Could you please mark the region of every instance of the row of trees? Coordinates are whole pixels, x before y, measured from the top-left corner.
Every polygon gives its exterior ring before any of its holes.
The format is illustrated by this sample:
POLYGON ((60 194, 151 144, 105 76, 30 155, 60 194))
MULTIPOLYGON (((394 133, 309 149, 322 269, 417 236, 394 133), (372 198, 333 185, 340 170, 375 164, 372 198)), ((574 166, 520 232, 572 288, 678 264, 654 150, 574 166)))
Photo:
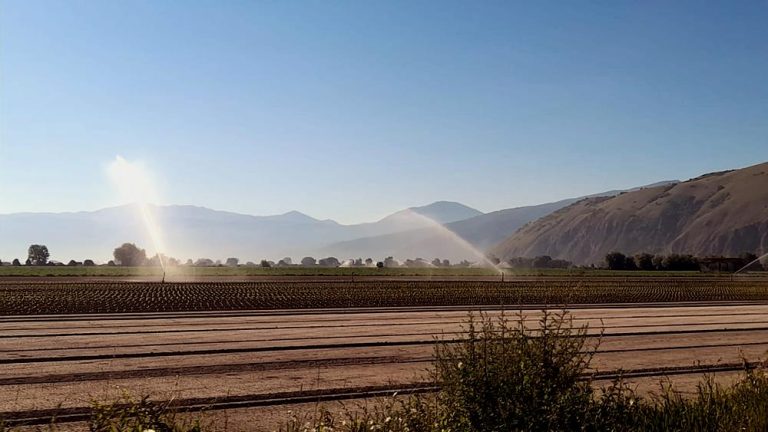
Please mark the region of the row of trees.
MULTIPOLYGON (((642 270, 651 271, 655 270, 678 271, 693 271, 700 270, 703 264, 706 264, 712 261, 727 261, 732 266, 731 270, 737 270, 757 260, 758 256, 752 253, 745 253, 737 258, 715 257, 700 258, 689 254, 672 254, 664 255, 660 254, 640 253, 633 256, 628 256, 619 252, 611 252, 605 256, 605 263, 608 269, 613 270, 642 270)), ((762 270, 763 266, 759 262, 755 262, 750 268, 752 270, 762 270)))
MULTIPOLYGON (((293 263, 291 257, 285 257, 276 263, 269 260, 262 260, 258 264, 249 261, 242 265, 248 267, 289 267, 293 266, 310 267, 371 267, 386 268, 403 267, 412 268, 435 267, 470 267, 475 263, 465 260, 453 265, 449 259, 435 258, 431 261, 422 258, 408 259, 401 262, 390 256, 381 261, 375 261, 371 258, 364 258, 349 259, 342 261, 335 257, 328 257, 317 259, 311 256, 307 256, 302 258, 298 264, 293 263)), ((234 257, 227 258, 224 262, 207 258, 201 258, 194 261, 190 259, 183 263, 176 258, 159 255, 148 257, 145 249, 140 248, 133 243, 124 243, 113 250, 113 260, 108 261, 107 266, 158 266, 162 265, 171 266, 186 266, 209 267, 218 266, 237 267, 241 265, 239 259, 234 257)), ((60 263, 49 261, 50 254, 46 245, 30 245, 28 252, 28 258, 24 265, 64 265, 60 263)), ((570 265, 567 261, 553 260, 549 257, 538 257, 532 261, 537 268, 555 268, 566 267, 570 265)), ((66 265, 73 266, 95 266, 94 260, 87 259, 81 262, 72 260, 66 265)), ((12 265, 23 265, 18 259, 14 259, 12 265)), ((524 261, 515 261, 522 267, 524 261)))
MULTIPOLYGON (((758 256, 752 253, 745 253, 737 258, 713 257, 701 258, 688 254, 659 254, 641 253, 631 256, 618 252, 611 252, 605 256, 605 266, 611 270, 640 270, 695 271, 713 262, 718 265, 724 261, 731 270, 736 270, 757 260, 758 256)), ((312 267, 377 267, 381 268, 404 267, 412 268, 433 267, 469 267, 474 264, 465 260, 453 265, 449 260, 436 258, 430 261, 422 258, 410 259, 400 262, 390 256, 381 261, 376 262, 371 258, 360 258, 341 261, 334 256, 318 259, 308 256, 301 259, 299 264, 294 264, 290 257, 286 257, 276 262, 263 260, 258 264, 249 261, 243 266, 252 267, 289 267, 293 266, 312 267)), ((201 258, 195 261, 188 260, 183 264, 177 259, 159 254, 148 258, 146 251, 131 243, 125 243, 113 250, 114 261, 109 261, 107 265, 134 266, 176 266, 180 265, 204 267, 217 266, 237 267, 241 265, 238 258, 228 258, 224 263, 206 258, 201 258)), ((573 267, 571 262, 546 256, 538 256, 534 258, 517 257, 502 262, 494 257, 488 257, 494 264, 506 266, 510 268, 561 269, 573 267)), ((28 247, 28 256, 24 264, 35 266, 64 264, 49 261, 50 253, 46 245, 33 244, 28 247)), ((72 260, 66 265, 73 266, 95 266, 94 260, 87 259, 82 262, 72 260)), ((763 270, 763 266, 758 261, 751 266, 749 270, 763 270)), ((21 266, 19 259, 13 259, 12 265, 21 266)))
POLYGON ((519 269, 565 269, 573 267, 573 263, 569 261, 561 259, 554 259, 550 256, 545 255, 532 258, 518 257, 507 260, 506 263, 510 268, 519 269))
MULTIPOLYGON (((449 260, 436 258, 431 261, 426 260, 422 258, 408 259, 401 263, 390 256, 381 261, 376 262, 371 258, 364 258, 349 259, 342 261, 335 257, 327 257, 319 259, 309 256, 302 258, 298 264, 294 264, 291 257, 286 257, 278 261, 263 260, 258 264, 249 261, 242 265, 246 267, 290 267, 294 266, 309 267, 376 267, 380 268, 399 267, 419 268, 424 267, 470 267, 473 263, 465 260, 453 265, 449 260)), ((171 266, 181 265, 201 267, 212 267, 216 266, 237 267, 241 265, 239 259, 234 257, 227 258, 224 262, 207 258, 201 258, 194 261, 190 259, 183 264, 177 259, 163 256, 158 256, 147 258, 145 250, 138 247, 132 243, 125 243, 113 251, 114 260, 113 265, 130 266, 159 265, 161 260, 163 264, 171 266)))
POLYGON ((213 267, 217 266, 234 267, 242 266, 247 267, 326 267, 330 268, 335 267, 376 267, 380 268, 391 267, 405 267, 412 268, 435 267, 468 267, 474 264, 466 260, 456 264, 451 264, 450 260, 435 258, 432 262, 422 258, 408 259, 402 262, 396 260, 390 256, 381 261, 376 262, 371 258, 364 259, 360 258, 341 261, 335 257, 329 257, 318 259, 308 256, 301 259, 299 263, 295 264, 290 257, 283 258, 276 263, 270 260, 261 260, 259 264, 249 261, 241 265, 238 258, 229 258, 224 261, 202 258, 194 261, 190 260, 183 264, 187 266, 204 267, 213 267))
MULTIPOLYGON (((178 264, 178 260, 171 258, 167 258, 161 255, 156 255, 148 259, 145 250, 139 248, 131 243, 126 243, 115 249, 113 253, 115 260, 107 262, 107 265, 141 266, 144 265, 160 265, 161 258, 164 263, 174 264, 178 264)), ((32 266, 59 265, 64 265, 64 263, 49 260, 50 254, 47 246, 35 244, 28 247, 28 256, 23 265, 18 258, 11 261, 11 266, 18 266, 25 265, 32 266)), ((95 262, 91 259, 86 259, 82 261, 70 260, 66 265, 69 266, 96 266, 95 262)), ((0 260, 0 265, 2 264, 2 260, 0 260)))

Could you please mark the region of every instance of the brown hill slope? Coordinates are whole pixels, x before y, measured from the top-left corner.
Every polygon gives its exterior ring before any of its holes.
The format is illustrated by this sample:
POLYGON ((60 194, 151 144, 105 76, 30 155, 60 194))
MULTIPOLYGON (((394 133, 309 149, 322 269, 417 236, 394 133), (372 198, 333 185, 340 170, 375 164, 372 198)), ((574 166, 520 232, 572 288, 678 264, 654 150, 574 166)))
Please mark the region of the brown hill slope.
POLYGON ((671 186, 654 187, 626 193, 614 197, 585 199, 525 226, 489 251, 502 259, 520 256, 548 255, 582 264, 599 263, 609 251, 619 251, 630 254, 642 252, 663 253, 689 253, 699 255, 737 255, 746 251, 766 253, 768 249, 768 162, 743 169, 709 174, 671 186))

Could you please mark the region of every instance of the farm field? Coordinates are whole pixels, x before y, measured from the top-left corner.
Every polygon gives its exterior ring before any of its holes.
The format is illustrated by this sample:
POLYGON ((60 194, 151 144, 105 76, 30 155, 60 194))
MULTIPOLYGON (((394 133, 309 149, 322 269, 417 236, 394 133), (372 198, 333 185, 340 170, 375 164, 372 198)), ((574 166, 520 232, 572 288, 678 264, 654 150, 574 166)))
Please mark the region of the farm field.
MULTIPOLYGON (((223 277, 230 277, 299 276, 303 277, 312 276, 425 276, 433 275, 450 276, 494 276, 498 273, 493 269, 482 268, 393 268, 349 267, 302 267, 298 266, 286 267, 253 267, 247 266, 231 267, 223 266, 195 267, 180 266, 167 268, 167 273, 170 278, 223 277)), ((152 277, 161 278, 163 273, 162 268, 149 266, 133 267, 111 266, 3 266, 0 269, 0 276, 59 277, 90 277, 94 276, 111 277, 152 277)))
MULTIPOLYGON (((168 280, 185 281, 201 278, 253 278, 294 276, 305 277, 349 277, 356 276, 379 277, 401 277, 405 276, 441 278, 446 277, 482 277, 499 278, 499 271, 487 268, 460 267, 440 268, 409 268, 403 267, 391 268, 351 267, 303 267, 299 266, 262 268, 241 266, 237 267, 216 266, 210 267, 194 267, 180 266, 168 268, 167 275, 168 280)), ((158 267, 86 266, 6 266, 0 266, 0 279, 11 277, 37 277, 41 278, 60 277, 65 278, 92 277, 153 278, 158 281, 162 276, 162 269, 158 267)), ((502 269, 507 276, 523 276, 586 277, 590 276, 611 277, 696 277, 713 278, 714 274, 695 271, 633 271, 594 269, 502 269)))
POLYGON ((470 311, 476 315, 479 310, 491 315, 523 313, 532 327, 547 305, 567 304, 578 325, 588 325, 592 336, 604 335, 593 365, 599 385, 621 374, 644 392, 657 389, 660 378, 667 377, 681 389, 690 391, 706 372, 727 383, 743 369, 742 356, 753 363, 765 357, 768 345, 768 279, 750 276, 733 278, 627 278, 605 277, 573 278, 518 278, 510 281, 373 278, 352 281, 309 277, 267 281, 135 282, 83 278, 67 280, 43 278, 0 279, 0 416, 10 424, 47 424, 53 416, 73 430, 84 430, 90 401, 114 401, 126 393, 136 396, 150 395, 157 400, 173 400, 180 408, 207 409, 209 418, 226 418, 230 430, 258 430, 252 419, 260 419, 259 427, 269 431, 291 411, 313 410, 317 404, 362 403, 374 396, 435 389, 424 372, 430 366, 435 337, 449 340, 461 333, 470 311))
POLYGON ((429 280, 392 278, 372 280, 329 280, 309 278, 275 279, 269 281, 233 282, 209 281, 183 283, 133 282, 80 279, 76 281, 0 280, 0 311, 1 315, 153 312, 328 308, 349 308, 506 305, 513 308, 520 304, 533 305, 669 302, 756 301, 768 301, 768 279, 752 277, 726 278, 595 278, 517 278, 503 282, 496 280, 429 280))

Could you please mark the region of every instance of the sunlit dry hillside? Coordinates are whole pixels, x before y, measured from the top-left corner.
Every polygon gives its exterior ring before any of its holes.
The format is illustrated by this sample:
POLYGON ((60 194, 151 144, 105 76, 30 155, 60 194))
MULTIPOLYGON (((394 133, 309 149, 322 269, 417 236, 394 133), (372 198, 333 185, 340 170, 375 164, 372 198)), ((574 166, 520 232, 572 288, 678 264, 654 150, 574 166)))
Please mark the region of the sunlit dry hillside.
POLYGON ((768 252, 768 162, 742 169, 708 174, 678 184, 643 189, 609 198, 594 198, 583 200, 526 226, 491 250, 500 257, 549 255, 582 264, 601 262, 607 252, 616 251, 632 254, 640 252, 664 253, 675 252, 699 255, 724 255, 735 256, 744 252, 768 252))

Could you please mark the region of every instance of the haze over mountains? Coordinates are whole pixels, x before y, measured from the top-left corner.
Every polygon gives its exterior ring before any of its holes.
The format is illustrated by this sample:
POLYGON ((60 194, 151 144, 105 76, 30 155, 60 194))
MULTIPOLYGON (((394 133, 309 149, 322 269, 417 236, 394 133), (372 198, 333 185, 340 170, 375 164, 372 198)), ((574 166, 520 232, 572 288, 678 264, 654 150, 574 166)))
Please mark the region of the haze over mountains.
MULTIPOLYGON (((266 258, 276 260, 288 255, 296 261, 304 256, 335 256, 341 259, 363 257, 383 258, 390 255, 400 259, 419 257, 479 261, 478 253, 506 238, 521 226, 579 200, 575 198, 546 204, 501 210, 486 214, 457 202, 440 201, 424 206, 404 209, 371 223, 343 225, 331 220, 319 220, 296 211, 270 216, 252 216, 193 206, 153 206, 152 211, 162 229, 165 248, 169 255, 183 259, 205 257, 222 260, 232 256, 254 261, 266 258)), ((24 258, 27 245, 34 243, 46 244, 52 252, 52 259, 63 261, 89 258, 104 262, 111 258, 112 249, 126 241, 135 242, 152 254, 154 247, 136 207, 127 205, 88 212, 62 213, 20 213, 0 216, 0 258, 9 261, 14 258, 24 258)), ((610 191, 598 195, 613 195, 620 191, 610 191)))
POLYGON ((768 162, 737 170, 707 174, 681 183, 638 190, 606 198, 591 198, 580 201, 529 224, 492 249, 492 253, 503 259, 518 256, 548 255, 581 264, 600 263, 607 252, 616 251, 631 254, 642 252, 659 253, 687 253, 699 256, 715 255, 736 256, 744 252, 768 253, 768 162))
MULTIPOLYGON (((236 256, 244 260, 277 259, 287 256, 297 259, 314 253, 326 245, 355 238, 382 235, 452 222, 477 216, 483 213, 459 203, 440 201, 426 206, 409 208, 392 214, 376 222, 351 225, 343 225, 331 220, 319 220, 296 211, 270 216, 252 216, 193 206, 152 206, 152 213, 162 229, 163 241, 168 254, 181 259, 207 257, 218 260, 236 256)), ((62 213, 21 213, 0 215, 0 258, 6 261, 15 258, 24 258, 29 244, 38 243, 48 245, 53 259, 62 261, 90 258, 100 261, 110 260, 112 249, 124 242, 134 242, 148 251, 153 251, 152 243, 135 206, 127 205, 88 212, 62 213)))
MULTIPOLYGON (((365 237, 330 245, 320 250, 319 254, 338 256, 348 254, 352 256, 377 256, 384 250, 388 256, 400 257, 443 258, 454 260, 466 259, 478 261, 478 251, 484 252, 512 234, 522 226, 578 201, 586 197, 568 199, 537 205, 512 208, 487 213, 445 224, 446 230, 437 229, 433 226, 429 227, 369 237, 365 237), (457 241, 456 236, 464 241, 457 241)), ((588 196, 613 196, 625 191, 612 190, 588 196)), ((673 184, 676 181, 662 181, 645 187, 673 184)))
MULTIPOLYGON (((702 255, 737 255, 743 252, 767 252, 768 246, 768 163, 743 169, 706 175, 686 182, 665 181, 624 192, 616 190, 532 206, 514 208, 485 213, 456 202, 441 201, 396 212, 375 222, 344 226, 332 220, 319 220, 296 211, 270 216, 252 216, 193 206, 153 206, 152 210, 162 230, 168 255, 183 259, 239 257, 242 262, 269 259, 334 256, 341 259, 370 257, 379 260, 391 255, 400 260, 418 257, 478 261, 486 251, 502 259, 547 255, 581 264, 600 263, 607 252, 615 250, 631 254, 644 251, 655 253, 681 252, 702 255)), ((135 206, 126 205, 89 212, 63 213, 23 213, 0 215, 0 259, 25 258, 27 246, 33 243, 47 244, 54 260, 84 259, 89 258, 102 262, 109 260, 113 249, 124 242, 135 242, 153 255, 154 248, 135 206)))

